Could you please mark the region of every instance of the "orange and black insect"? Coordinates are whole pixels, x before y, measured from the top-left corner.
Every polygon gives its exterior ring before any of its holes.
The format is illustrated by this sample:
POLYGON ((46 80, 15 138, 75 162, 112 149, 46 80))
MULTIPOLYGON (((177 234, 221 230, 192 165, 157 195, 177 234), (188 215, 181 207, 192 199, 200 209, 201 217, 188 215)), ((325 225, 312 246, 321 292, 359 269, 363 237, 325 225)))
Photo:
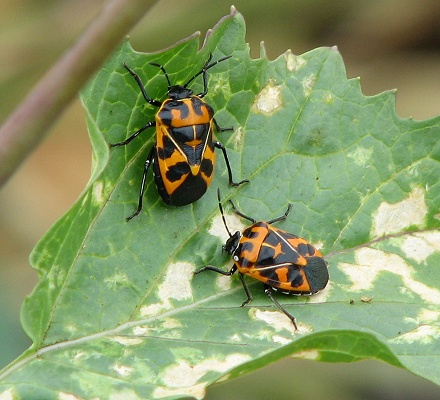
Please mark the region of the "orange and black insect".
POLYGON ((171 85, 169 77, 164 67, 156 63, 149 63, 161 69, 167 79, 168 85, 167 99, 162 102, 149 97, 139 76, 125 64, 123 65, 136 81, 146 102, 159 108, 154 121, 149 122, 134 133, 124 141, 109 145, 113 147, 126 145, 149 127, 156 127, 156 142, 148 155, 144 168, 140 189, 138 205, 137 210, 126 219, 130 220, 141 212, 147 174, 151 164, 153 164, 153 174, 158 191, 165 204, 176 206, 183 206, 194 202, 203 196, 212 181, 215 162, 215 147, 222 150, 228 172, 230 185, 236 186, 249 181, 245 180, 238 183, 233 182, 232 172, 225 147, 213 138, 213 131, 214 127, 219 131, 233 130, 230 128, 220 128, 213 116, 215 111, 203 99, 208 92, 207 77, 207 70, 219 63, 232 57, 228 56, 211 63, 212 53, 200 71, 191 78, 183 85, 171 85), (188 87, 200 74, 203 78, 203 89, 201 93, 195 94, 188 87))
POLYGON ((223 221, 230 238, 222 248, 233 256, 234 265, 228 272, 212 266, 206 266, 195 272, 213 271, 224 275, 231 276, 238 270, 239 276, 247 296, 244 306, 253 300, 243 275, 247 275, 264 283, 264 291, 276 306, 290 319, 297 331, 296 319, 273 297, 272 289, 277 290, 287 294, 308 295, 314 294, 325 288, 329 279, 327 265, 320 251, 313 246, 306 240, 298 236, 276 228, 272 224, 286 219, 291 209, 291 204, 283 215, 266 222, 253 219, 240 212, 230 200, 232 207, 236 214, 252 222, 251 226, 247 227, 243 232, 237 231, 232 235, 227 226, 224 215, 220 197, 220 191, 218 191, 219 206, 223 221))

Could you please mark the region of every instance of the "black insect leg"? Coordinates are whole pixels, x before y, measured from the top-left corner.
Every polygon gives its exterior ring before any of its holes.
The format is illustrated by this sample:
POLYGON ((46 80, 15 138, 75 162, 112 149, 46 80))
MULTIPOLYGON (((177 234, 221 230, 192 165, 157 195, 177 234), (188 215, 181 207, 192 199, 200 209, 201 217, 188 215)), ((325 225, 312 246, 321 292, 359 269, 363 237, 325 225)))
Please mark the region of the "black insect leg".
POLYGON ((256 223, 256 220, 244 214, 236 208, 235 204, 231 201, 233 200, 229 200, 230 203, 234 212, 238 215, 252 222, 252 223, 256 223))
MULTIPOLYGON (((227 168, 229 177, 229 184, 232 186, 238 186, 244 183, 248 183, 250 181, 246 179, 244 180, 243 180, 238 183, 233 182, 232 173, 232 172, 227 154, 226 148, 219 142, 218 141, 214 141, 213 143, 215 147, 221 149, 223 153, 223 154, 227 168)), ((215 119, 213 119, 213 122, 216 128, 216 130, 221 132, 228 131, 233 131, 233 128, 224 128, 220 127, 215 119)))
MULTIPOLYGON (((234 212, 238 215, 254 223, 256 222, 256 220, 246 215, 239 210, 237 208, 233 202, 232 200, 229 200, 230 203, 234 212)), ((272 223, 281 221, 287 218, 291 210, 292 206, 290 203, 285 213, 282 215, 267 222, 268 224, 272 224, 272 223)), ((219 204, 221 208, 220 199, 219 197, 219 199, 219 204)))
POLYGON ((295 318, 278 302, 273 296, 273 294, 270 286, 266 285, 264 285, 264 291, 274 304, 291 320, 294 326, 295 330, 298 330, 295 318))
MULTIPOLYGON (((203 92, 199 93, 197 96, 201 98, 202 98, 206 95, 208 91, 207 74, 207 70, 218 63, 219 61, 223 61, 223 59, 219 60, 215 62, 210 65, 209 64, 212 58, 212 53, 211 53, 208 59, 205 63, 202 69, 199 74, 201 73, 203 77, 203 82, 204 88, 203 92)), ((228 56, 228 58, 230 57, 232 56, 228 56)))
POLYGON ((221 132, 228 131, 233 131, 233 128, 231 127, 226 128, 220 127, 215 119, 213 117, 213 122, 217 131, 221 132))
POLYGON ((153 146, 149 153, 146 161, 145 162, 143 174, 140 189, 138 206, 135 212, 128 217, 126 219, 127 222, 139 214, 142 209, 143 205, 143 197, 145 189, 145 185, 147 174, 153 158, 155 147, 153 146))
POLYGON ((242 307, 243 307, 248 304, 253 300, 252 296, 245 281, 244 274, 243 274, 239 272, 239 276, 242 284, 247 296, 247 300, 242 303, 242 307))
MULTIPOLYGON (((237 270, 237 268, 235 263, 229 271, 225 271, 216 267, 212 266, 206 266, 200 269, 193 274, 198 274, 205 271, 213 271, 221 274, 226 276, 230 276, 234 274, 237 270)), ((239 276, 247 296, 247 300, 242 303, 242 307, 250 303, 253 299, 245 281, 243 273, 239 273, 239 276)))
POLYGON ((123 141, 118 143, 110 144, 110 147, 124 146, 131 142, 134 139, 141 133, 147 129, 147 128, 156 126, 156 122, 154 121, 148 123, 130 136, 130 137, 123 141))
POLYGON ((148 103, 155 106, 159 107, 163 104, 160 101, 150 98, 146 92, 144 85, 140 77, 130 68, 124 63, 123 65, 129 73, 130 73, 137 83, 141 91, 143 96, 148 103))
POLYGON ((228 172, 230 186, 238 186, 244 183, 248 183, 250 181, 246 179, 241 181, 237 183, 233 181, 232 172, 227 154, 226 148, 219 142, 218 141, 214 141, 213 143, 216 148, 221 149, 223 154, 228 172))
POLYGON ((267 221, 268 224, 272 224, 272 223, 281 221, 286 219, 290 212, 292 207, 292 204, 289 204, 287 209, 285 213, 282 215, 269 221, 267 221))
POLYGON ((194 274, 198 274, 205 271, 213 271, 221 274, 226 276, 230 276, 234 274, 236 272, 237 268, 234 264, 230 270, 229 271, 225 271, 216 267, 210 265, 203 267, 194 273, 194 274))

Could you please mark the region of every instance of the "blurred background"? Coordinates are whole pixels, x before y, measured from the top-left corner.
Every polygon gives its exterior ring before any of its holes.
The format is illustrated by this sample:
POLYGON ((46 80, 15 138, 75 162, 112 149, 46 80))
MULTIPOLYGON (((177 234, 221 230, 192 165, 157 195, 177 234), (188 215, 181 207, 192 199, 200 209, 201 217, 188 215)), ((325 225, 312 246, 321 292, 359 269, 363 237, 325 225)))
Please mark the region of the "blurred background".
MULTIPOLYGON (((290 48, 294 54, 300 54, 316 47, 337 45, 344 59, 349 79, 360 75, 363 94, 372 95, 397 87, 397 111, 400 116, 424 119, 440 114, 440 2, 436 0, 414 1, 407 0, 359 1, 309 0, 280 0, 276 2, 235 0, 234 4, 245 17, 252 57, 259 57, 259 42, 265 41, 268 58, 273 59, 290 48)), ((72 204, 82 191, 90 175, 91 151, 86 129, 85 116, 77 99, 52 128, 47 138, 0 191, 0 369, 9 363, 31 344, 23 332, 19 320, 20 307, 25 296, 30 293, 37 281, 36 272, 29 267, 28 256, 35 244, 47 230, 72 204)), ((440 397, 440 389, 430 382, 399 369, 374 361, 335 365, 298 360, 285 359, 253 374, 210 388, 206 399, 305 399, 321 397, 327 399, 436 399, 440 397)), ((75 40, 100 11, 105 2, 84 0, 0 0, 0 121, 4 120, 44 73, 75 40)), ((167 47, 199 30, 204 34, 223 16, 229 13, 231 2, 222 0, 211 1, 193 0, 161 0, 130 34, 132 46, 138 51, 151 52, 167 47)))

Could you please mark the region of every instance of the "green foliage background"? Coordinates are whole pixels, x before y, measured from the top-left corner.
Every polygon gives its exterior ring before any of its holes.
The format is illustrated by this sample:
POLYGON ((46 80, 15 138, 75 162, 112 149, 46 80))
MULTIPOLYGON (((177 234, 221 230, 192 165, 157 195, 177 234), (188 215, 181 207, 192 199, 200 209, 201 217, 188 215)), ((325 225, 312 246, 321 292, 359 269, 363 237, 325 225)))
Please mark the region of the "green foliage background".
POLYGON ((417 122, 396 117, 392 92, 368 98, 361 94, 358 80, 346 80, 343 62, 335 49, 321 48, 297 57, 288 52, 271 63, 265 58, 250 60, 244 38, 244 22, 238 13, 223 20, 209 38, 201 54, 195 37, 161 53, 146 55, 133 52, 127 43, 116 53, 83 94, 94 155, 93 175, 81 198, 37 246, 32 258, 41 282, 23 308, 22 321, 35 346, 3 371, 0 390, 12 387, 23 399, 45 375, 46 387, 38 393, 49 399, 70 386, 71 392, 83 397, 111 393, 134 393, 139 397, 201 395, 206 385, 229 373, 231 378, 292 353, 331 362, 376 358, 404 367, 437 383, 439 366, 435 343, 439 333, 438 321, 439 281, 439 137, 438 119, 417 122), (234 58, 213 68, 208 101, 217 110, 216 117, 221 126, 233 125, 237 132, 217 135, 227 145, 236 177, 250 179, 252 184, 230 190, 220 156, 217 164, 215 182, 203 199, 191 206, 175 209, 162 205, 150 178, 143 214, 128 224, 123 219, 134 209, 144 159, 155 139, 151 132, 124 149, 108 149, 107 143, 120 140, 154 117, 154 109, 145 106, 132 79, 121 66, 124 61, 148 80, 147 89, 153 98, 164 96, 165 79, 147 61, 164 63, 173 82, 183 82, 195 73, 212 50, 216 59, 230 53, 234 58), (233 198, 245 213, 266 220, 281 213, 289 201, 295 205, 291 217, 281 226, 321 245, 330 265, 331 285, 320 295, 310 298, 278 298, 299 319, 300 333, 294 333, 277 315, 257 283, 250 285, 255 298, 250 308, 240 308, 243 296, 239 282, 233 278, 230 288, 211 275, 192 277, 193 269, 210 263, 227 268, 230 262, 219 250, 222 244, 215 193, 218 184, 226 198, 233 198), (403 218, 415 206, 426 211, 403 224, 388 224, 379 218, 385 205, 397 205, 394 211, 403 218), (278 107, 266 114, 256 105, 263 88, 272 88, 278 107), (408 253, 408 243, 429 247, 424 258, 408 253), (356 270, 361 278, 370 267, 371 284, 364 286, 349 273, 356 270), (395 272, 374 264, 374 256, 397 267, 395 272), (187 381, 170 380, 170 375, 185 376, 187 381), (364 304, 360 297, 373 298, 364 304))

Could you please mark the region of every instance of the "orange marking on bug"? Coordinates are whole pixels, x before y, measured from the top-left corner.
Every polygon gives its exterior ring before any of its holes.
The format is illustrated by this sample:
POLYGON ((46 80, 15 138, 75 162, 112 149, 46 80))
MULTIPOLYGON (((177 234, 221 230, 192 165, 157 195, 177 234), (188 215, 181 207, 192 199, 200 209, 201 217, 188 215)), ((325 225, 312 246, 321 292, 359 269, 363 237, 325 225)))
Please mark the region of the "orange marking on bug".
MULTIPOLYGON (((210 160, 213 167, 215 165, 216 157, 215 152, 208 146, 206 146, 203 159, 210 160)), ((213 175, 214 169, 211 170, 209 176, 202 168, 201 170, 201 174, 203 178, 207 183, 207 186, 209 186, 213 178, 213 175)))
POLYGON ((192 175, 195 176, 199 174, 200 168, 200 164, 196 165, 190 165, 190 170, 192 175))
POLYGON ((185 143, 185 144, 189 146, 194 147, 194 148, 202 143, 202 141, 198 139, 194 139, 192 140, 185 143))
POLYGON ((174 150, 170 157, 164 160, 164 164, 167 171, 168 170, 175 165, 180 162, 186 162, 186 158, 179 152, 180 151, 174 150))
POLYGON ((245 271, 239 271, 249 276, 260 281, 264 283, 268 282, 268 278, 262 275, 258 269, 253 267, 249 267, 251 268, 246 269, 246 273, 245 271))
POLYGON ((255 263, 258 259, 259 253, 262 246, 267 235, 267 229, 257 226, 253 226, 249 228, 254 235, 252 238, 244 237, 239 242, 243 244, 242 256, 250 261, 255 263), (249 243, 251 245, 246 245, 249 243))
POLYGON ((274 251, 274 258, 275 258, 281 254, 283 254, 282 247, 282 245, 280 241, 275 247, 269 244, 263 242, 262 246, 269 248, 272 248, 274 251))
POLYGON ((205 103, 200 106, 201 114, 195 112, 192 104, 191 99, 185 99, 180 101, 185 103, 188 109, 188 115, 183 116, 181 110, 177 108, 171 110, 171 126, 179 128, 179 127, 183 127, 202 124, 210 123, 212 119, 212 113, 205 103))
POLYGON ((246 237, 245 235, 241 238, 240 243, 242 246, 242 251, 241 255, 244 260, 245 264, 254 263, 258 262, 258 257, 260 253, 260 250, 263 245, 267 235, 268 231, 266 222, 263 226, 258 226, 258 221, 257 223, 244 230, 244 233, 251 232, 253 237, 246 237))
MULTIPOLYGON (((306 266, 307 262, 306 258, 297 251, 298 246, 302 243, 306 244, 310 243, 304 239, 299 237, 295 238, 286 238, 285 235, 288 232, 272 227, 271 225, 271 230, 285 243, 293 249, 291 250, 297 254, 297 259, 294 261, 296 265, 302 266, 306 266)), ((311 255, 307 255, 305 256, 309 256, 311 255)))
POLYGON ((295 260, 295 264, 300 266, 304 266, 303 267, 307 265, 307 259, 304 257, 298 254, 298 258, 295 260))
MULTIPOLYGON (((164 187, 165 187, 168 194, 172 194, 181 184, 186 178, 188 174, 184 174, 179 180, 174 181, 164 180, 164 187)), ((162 177, 165 175, 161 173, 162 177)))
POLYGON ((168 180, 166 175, 168 171, 174 167, 177 163, 181 162, 186 163, 187 161, 185 157, 177 150, 175 149, 169 157, 165 159, 158 159, 159 170, 161 175, 162 180, 167 193, 172 194, 181 184, 186 178, 189 174, 183 174, 180 179, 172 181, 168 180))
POLYGON ((323 255, 318 249, 314 248, 315 251, 314 252, 312 255, 312 256, 316 256, 322 258, 323 258, 323 255))
POLYGON ((275 272, 278 278, 278 281, 283 283, 288 281, 288 275, 289 269, 286 267, 280 267, 275 269, 275 272))
POLYGON ((296 286, 292 288, 292 285, 289 285, 290 289, 285 289, 295 292, 306 292, 310 291, 310 286, 303 270, 301 269, 299 272, 299 273, 303 279, 303 283, 299 286, 296 286))
POLYGON ((290 239, 286 240, 292 245, 292 247, 298 248, 301 244, 306 245, 310 245, 313 252, 304 254, 305 257, 309 257, 315 255, 322 257, 322 254, 309 243, 306 239, 299 237, 298 238, 290 239))
MULTIPOLYGON (((249 275, 254 276, 250 275, 255 271, 256 271, 254 262, 249 261, 249 259, 244 257, 240 257, 239 260, 234 262, 239 272, 249 275)), ((255 275, 254 278, 258 279, 260 278, 256 278, 255 275)))

